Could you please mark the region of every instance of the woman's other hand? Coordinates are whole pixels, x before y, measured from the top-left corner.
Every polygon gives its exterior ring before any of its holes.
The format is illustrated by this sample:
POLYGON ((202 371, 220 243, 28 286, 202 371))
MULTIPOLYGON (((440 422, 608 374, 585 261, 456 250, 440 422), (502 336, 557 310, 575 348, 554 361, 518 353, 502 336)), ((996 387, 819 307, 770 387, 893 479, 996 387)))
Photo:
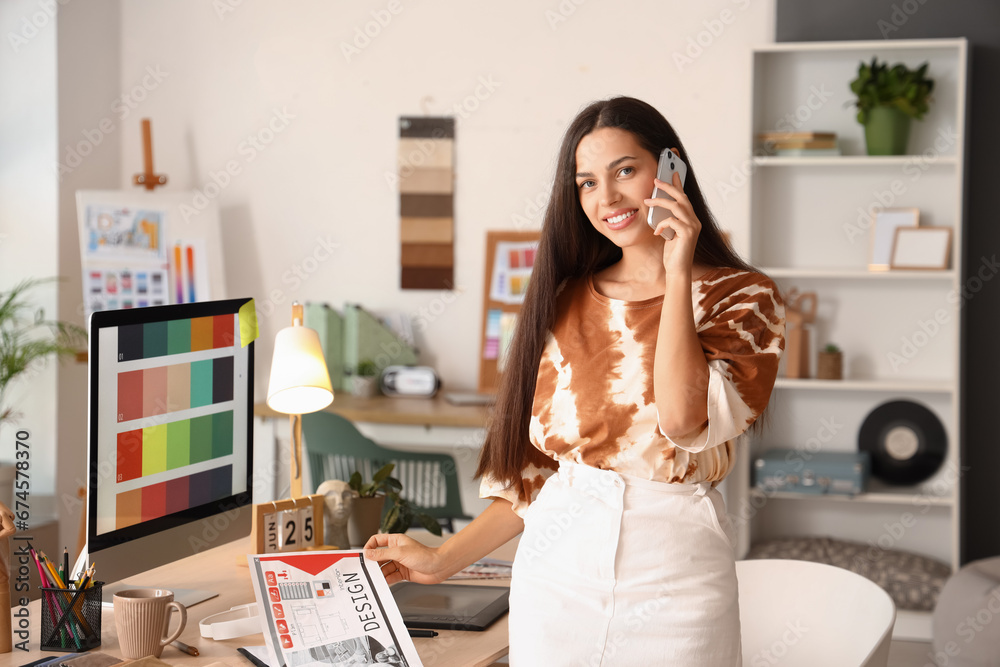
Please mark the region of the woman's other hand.
POLYGON ((674 172, 672 184, 654 178, 655 186, 670 196, 673 200, 660 197, 646 199, 645 204, 650 207, 659 207, 667 210, 671 215, 659 223, 654 231, 659 236, 668 227, 674 230, 674 238, 665 240, 663 252, 663 262, 665 270, 669 273, 690 273, 698 238, 702 225, 682 187, 679 174, 674 172))
POLYGON ((439 583, 447 577, 440 575, 441 567, 441 559, 437 548, 428 547, 403 534, 374 534, 364 546, 366 558, 378 561, 388 584, 404 580, 425 584, 439 583))

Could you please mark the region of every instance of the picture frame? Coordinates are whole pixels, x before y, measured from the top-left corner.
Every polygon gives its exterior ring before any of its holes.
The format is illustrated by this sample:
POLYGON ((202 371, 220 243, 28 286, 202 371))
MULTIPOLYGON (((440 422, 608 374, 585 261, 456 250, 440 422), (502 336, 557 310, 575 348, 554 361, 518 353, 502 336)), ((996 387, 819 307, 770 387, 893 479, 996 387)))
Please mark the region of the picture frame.
POLYGON ((503 369, 503 362, 523 300, 540 238, 540 231, 510 231, 488 230, 486 237, 486 249, 483 302, 479 356, 479 374, 478 393, 491 394, 496 392, 503 369))
POLYGON ((77 218, 81 258, 84 316, 88 318, 92 312, 103 310, 226 299, 223 243, 218 205, 199 191, 151 192, 136 190, 84 190, 76 190, 77 218))
POLYGON ((871 249, 869 263, 869 271, 886 271, 890 269, 896 232, 898 228, 917 228, 919 223, 919 208, 887 208, 879 211, 875 214, 871 230, 871 249))
POLYGON ((916 228, 900 227, 896 229, 890 263, 890 268, 894 270, 948 270, 950 263, 952 229, 948 227, 935 227, 929 226, 916 228))

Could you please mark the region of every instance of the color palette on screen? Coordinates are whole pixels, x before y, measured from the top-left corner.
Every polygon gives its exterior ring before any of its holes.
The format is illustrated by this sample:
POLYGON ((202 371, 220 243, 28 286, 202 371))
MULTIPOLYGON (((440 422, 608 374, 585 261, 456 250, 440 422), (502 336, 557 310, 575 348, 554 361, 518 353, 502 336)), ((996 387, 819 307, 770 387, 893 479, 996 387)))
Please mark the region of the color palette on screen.
POLYGON ((116 494, 116 530, 201 505, 232 495, 232 465, 220 467, 137 489, 116 494))
POLYGON ((118 422, 129 421, 233 400, 234 384, 234 357, 229 356, 118 373, 118 422))
POLYGON ((234 316, 230 314, 190 319, 143 323, 121 326, 118 330, 118 361, 123 362, 169 355, 230 347, 235 344, 234 323, 234 316))
POLYGON ((233 410, 122 432, 117 435, 117 482, 123 482, 227 456, 233 454, 233 410))

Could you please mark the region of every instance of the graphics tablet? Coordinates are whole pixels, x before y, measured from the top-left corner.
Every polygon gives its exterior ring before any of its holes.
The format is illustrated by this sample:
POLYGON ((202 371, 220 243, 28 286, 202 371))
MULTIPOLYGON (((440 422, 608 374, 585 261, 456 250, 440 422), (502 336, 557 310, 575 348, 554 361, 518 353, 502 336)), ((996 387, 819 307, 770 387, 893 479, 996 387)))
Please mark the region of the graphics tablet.
POLYGON ((484 631, 491 623, 508 611, 509 587, 448 584, 420 584, 404 580, 390 588, 406 626, 413 628, 468 630, 484 631))

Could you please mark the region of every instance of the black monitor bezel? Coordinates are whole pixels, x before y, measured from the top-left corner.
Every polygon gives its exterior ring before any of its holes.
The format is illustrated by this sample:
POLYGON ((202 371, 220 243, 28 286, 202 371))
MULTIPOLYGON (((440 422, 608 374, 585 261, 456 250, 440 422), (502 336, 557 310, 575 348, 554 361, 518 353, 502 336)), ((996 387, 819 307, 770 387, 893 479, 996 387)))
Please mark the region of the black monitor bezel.
POLYGON ((99 377, 99 329, 134 324, 221 315, 236 315, 251 298, 235 299, 95 312, 91 316, 89 331, 89 368, 88 379, 89 415, 88 442, 87 551, 92 555, 103 550, 252 504, 253 450, 254 342, 247 343, 247 439, 246 490, 202 505, 100 535, 96 535, 97 515, 97 487, 100 475, 97 441, 98 429, 98 401, 94 400, 99 377))

